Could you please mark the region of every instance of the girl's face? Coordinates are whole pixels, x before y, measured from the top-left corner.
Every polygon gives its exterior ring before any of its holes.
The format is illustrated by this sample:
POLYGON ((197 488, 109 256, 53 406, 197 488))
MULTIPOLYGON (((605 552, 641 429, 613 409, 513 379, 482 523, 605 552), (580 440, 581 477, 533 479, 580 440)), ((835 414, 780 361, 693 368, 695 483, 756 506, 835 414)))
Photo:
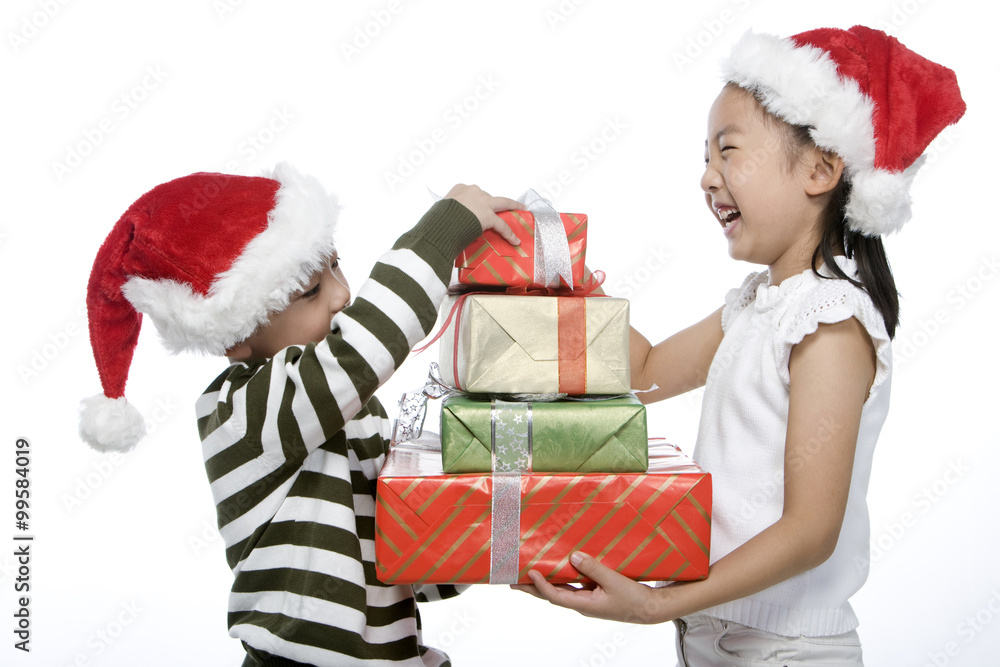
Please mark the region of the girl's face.
POLYGON ((757 101, 745 91, 726 86, 716 100, 709 113, 706 146, 706 168, 701 180, 706 202, 728 243, 730 257, 770 267, 772 284, 808 269, 819 238, 821 203, 808 194, 810 175, 804 159, 791 166, 786 151, 785 137, 778 121, 767 122, 757 101))

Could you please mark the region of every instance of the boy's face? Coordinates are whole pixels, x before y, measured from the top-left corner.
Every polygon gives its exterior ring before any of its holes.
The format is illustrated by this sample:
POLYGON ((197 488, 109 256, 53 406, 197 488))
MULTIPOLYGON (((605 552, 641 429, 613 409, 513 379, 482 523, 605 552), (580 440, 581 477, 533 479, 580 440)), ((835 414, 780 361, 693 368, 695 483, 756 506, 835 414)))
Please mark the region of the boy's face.
POLYGON ((819 210, 806 192, 807 175, 800 166, 790 167, 784 148, 784 138, 777 122, 766 122, 757 101, 746 92, 725 87, 709 112, 706 148, 706 167, 701 183, 707 202, 729 245, 729 253, 733 258, 771 266, 798 262, 804 248, 809 256, 816 244, 815 237, 819 210))
POLYGON ((272 315, 269 321, 243 342, 234 347, 228 356, 236 360, 256 358, 271 358, 288 346, 320 342, 330 333, 332 317, 349 304, 351 295, 347 281, 340 268, 338 256, 335 250, 327 266, 313 274, 304 289, 294 294, 288 306, 283 310, 272 315))

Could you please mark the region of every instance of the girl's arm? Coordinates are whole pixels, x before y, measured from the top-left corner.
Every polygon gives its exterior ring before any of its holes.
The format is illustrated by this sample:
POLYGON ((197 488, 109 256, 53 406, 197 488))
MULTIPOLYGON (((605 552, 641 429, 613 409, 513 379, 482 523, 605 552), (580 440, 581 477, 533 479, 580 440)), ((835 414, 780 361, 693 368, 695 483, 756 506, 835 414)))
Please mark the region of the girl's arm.
POLYGON ((633 328, 631 332, 630 343, 631 375, 633 388, 644 392, 639 395, 640 401, 645 404, 663 400, 702 386, 706 381, 710 365, 723 337, 721 321, 722 307, 705 319, 673 335, 655 346, 651 345, 645 337, 633 328), (646 391, 655 385, 655 390, 646 391))
POLYGON ((870 338, 858 321, 853 318, 834 324, 821 324, 818 330, 793 348, 789 365, 791 382, 784 466, 784 502, 782 516, 775 523, 714 564, 707 580, 677 583, 657 590, 635 582, 597 563, 592 557, 574 553, 571 563, 597 584, 592 588, 577 589, 567 586, 553 586, 536 572, 528 573, 534 584, 516 587, 589 616, 641 623, 663 622, 712 606, 751 595, 821 564, 834 552, 845 512, 862 409, 875 374, 875 355, 870 338))

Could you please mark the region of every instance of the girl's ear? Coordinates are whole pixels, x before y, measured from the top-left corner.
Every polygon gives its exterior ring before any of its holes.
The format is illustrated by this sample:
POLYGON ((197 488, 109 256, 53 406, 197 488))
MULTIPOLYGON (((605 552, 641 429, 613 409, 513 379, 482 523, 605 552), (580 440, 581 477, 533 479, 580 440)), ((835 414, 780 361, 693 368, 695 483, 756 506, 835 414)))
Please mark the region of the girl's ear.
POLYGON ((806 193, 810 195, 820 195, 828 193, 836 187, 843 175, 844 167, 844 160, 835 153, 815 148, 808 154, 807 168, 806 193))

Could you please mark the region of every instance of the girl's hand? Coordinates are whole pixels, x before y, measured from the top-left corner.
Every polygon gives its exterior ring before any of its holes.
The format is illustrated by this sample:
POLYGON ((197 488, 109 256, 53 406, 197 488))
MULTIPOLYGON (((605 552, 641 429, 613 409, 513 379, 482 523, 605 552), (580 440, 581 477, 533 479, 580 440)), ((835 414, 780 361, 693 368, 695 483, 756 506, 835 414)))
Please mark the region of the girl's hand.
POLYGON ((463 205, 479 219, 483 231, 493 229, 512 245, 519 245, 520 241, 504 220, 495 213, 508 210, 523 209, 523 203, 504 197, 494 197, 475 185, 457 184, 444 197, 454 199, 463 205))
POLYGON ((575 552, 570 558, 571 564, 582 574, 592 579, 594 583, 578 588, 567 585, 552 585, 538 571, 530 570, 528 574, 533 583, 511 585, 512 589, 523 591, 556 605, 574 610, 586 616, 617 621, 646 624, 672 620, 665 605, 668 588, 656 589, 634 581, 597 562, 594 558, 581 552, 575 552))

